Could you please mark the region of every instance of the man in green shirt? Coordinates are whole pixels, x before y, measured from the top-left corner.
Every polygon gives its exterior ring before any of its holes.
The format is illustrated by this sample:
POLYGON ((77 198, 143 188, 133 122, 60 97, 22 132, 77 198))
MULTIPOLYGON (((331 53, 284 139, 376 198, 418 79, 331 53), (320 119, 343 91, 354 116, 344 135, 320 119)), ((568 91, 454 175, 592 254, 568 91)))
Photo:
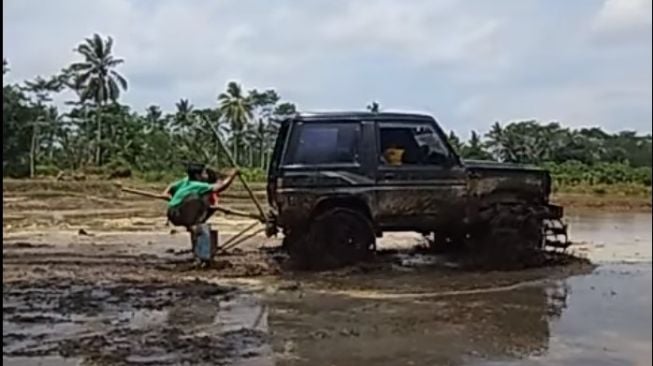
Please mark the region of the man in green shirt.
POLYGON ((218 182, 216 177, 209 177, 207 169, 204 165, 192 164, 188 169, 188 176, 169 185, 163 193, 170 197, 167 214, 168 219, 173 225, 186 227, 189 231, 196 225, 205 222, 209 217, 212 212, 211 207, 215 200, 215 196, 229 187, 239 172, 235 169, 227 175, 227 178, 218 182))

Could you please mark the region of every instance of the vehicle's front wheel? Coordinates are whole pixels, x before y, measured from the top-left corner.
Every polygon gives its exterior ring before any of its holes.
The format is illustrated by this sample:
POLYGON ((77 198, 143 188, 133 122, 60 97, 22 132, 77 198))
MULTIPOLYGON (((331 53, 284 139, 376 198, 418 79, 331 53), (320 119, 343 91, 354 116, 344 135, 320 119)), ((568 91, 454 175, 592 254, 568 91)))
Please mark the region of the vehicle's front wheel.
POLYGON ((301 246, 297 246, 292 250, 291 255, 302 268, 317 270, 331 269, 353 264, 367 258, 374 248, 376 238, 371 221, 363 214, 355 210, 344 208, 334 208, 317 215, 310 223, 309 230, 301 246))

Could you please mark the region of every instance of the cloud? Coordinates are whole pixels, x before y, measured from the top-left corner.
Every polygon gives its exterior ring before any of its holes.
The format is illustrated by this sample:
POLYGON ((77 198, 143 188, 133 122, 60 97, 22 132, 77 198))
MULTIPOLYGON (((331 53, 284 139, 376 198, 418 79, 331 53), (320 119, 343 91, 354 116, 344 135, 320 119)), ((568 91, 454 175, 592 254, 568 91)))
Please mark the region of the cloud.
POLYGON ((357 0, 348 2, 344 10, 336 16, 328 18, 319 28, 319 35, 336 45, 351 49, 375 49, 388 50, 392 53, 406 56, 409 62, 424 63, 441 63, 466 62, 492 56, 494 39, 499 23, 496 19, 488 19, 465 15, 461 15, 452 21, 449 15, 457 10, 457 1, 436 1, 400 2, 387 0, 379 1, 365 1, 357 0))
POLYGON ((216 105, 216 97, 229 80, 239 80, 247 88, 276 88, 282 96, 299 104, 302 109, 361 109, 372 100, 380 100, 382 108, 417 110, 435 114, 446 127, 465 134, 471 129, 485 130, 494 119, 509 120, 523 117, 559 120, 569 125, 596 124, 616 129, 625 126, 643 131, 651 131, 651 81, 650 0, 562 1, 540 0, 505 0, 489 2, 482 0, 331 0, 297 1, 173 0, 144 1, 136 0, 59 0, 9 0, 3 2, 3 53, 13 69, 4 81, 17 82, 39 75, 51 75, 78 58, 72 48, 95 32, 115 38, 114 54, 127 60, 119 69, 131 82, 122 100, 140 111, 154 103, 169 111, 180 98, 188 98, 197 107, 216 105))
POLYGON ((601 36, 611 39, 617 37, 621 39, 627 39, 637 35, 644 36, 647 32, 650 37, 652 20, 652 2, 649 0, 605 0, 602 6, 595 17, 593 26, 595 31, 601 36))

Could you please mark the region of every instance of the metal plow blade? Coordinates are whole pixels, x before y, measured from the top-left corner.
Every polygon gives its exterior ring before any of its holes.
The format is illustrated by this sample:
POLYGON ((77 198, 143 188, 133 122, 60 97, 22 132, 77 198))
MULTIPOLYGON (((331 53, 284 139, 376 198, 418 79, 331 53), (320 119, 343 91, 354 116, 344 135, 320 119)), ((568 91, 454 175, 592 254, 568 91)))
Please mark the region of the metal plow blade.
POLYGON ((545 249, 564 252, 572 243, 568 240, 568 235, 567 230, 569 226, 560 219, 550 219, 544 221, 543 230, 544 228, 544 245, 545 249))

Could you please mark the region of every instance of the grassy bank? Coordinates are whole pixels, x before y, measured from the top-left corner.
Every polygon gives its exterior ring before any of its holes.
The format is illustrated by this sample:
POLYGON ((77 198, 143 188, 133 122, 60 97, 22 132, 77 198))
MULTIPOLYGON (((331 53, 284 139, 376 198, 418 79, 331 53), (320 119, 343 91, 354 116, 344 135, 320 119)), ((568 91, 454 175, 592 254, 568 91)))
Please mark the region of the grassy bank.
MULTIPOLYGON (((651 211, 651 187, 635 184, 614 184, 612 185, 567 185, 554 187, 554 192, 552 200, 556 203, 571 209, 629 210, 651 211)), ((101 180, 71 181, 56 181, 52 179, 36 179, 32 180, 20 179, 3 179, 3 191, 5 196, 18 195, 27 193, 34 198, 66 195, 67 191, 75 195, 85 194, 110 199, 125 200, 125 194, 121 194, 113 181, 101 180)), ((165 188, 165 181, 155 183, 141 179, 126 179, 120 181, 129 186, 159 192, 165 188)), ((229 201, 249 200, 248 196, 241 183, 235 183, 229 191, 229 201)), ((265 182, 251 182, 250 185, 259 199, 265 202, 265 182)))
POLYGON ((554 191, 552 199, 554 202, 570 209, 587 209, 629 211, 629 210, 644 211, 651 211, 651 187, 639 184, 627 184, 615 184, 589 185, 585 184, 573 185, 566 185, 554 187, 554 191))

